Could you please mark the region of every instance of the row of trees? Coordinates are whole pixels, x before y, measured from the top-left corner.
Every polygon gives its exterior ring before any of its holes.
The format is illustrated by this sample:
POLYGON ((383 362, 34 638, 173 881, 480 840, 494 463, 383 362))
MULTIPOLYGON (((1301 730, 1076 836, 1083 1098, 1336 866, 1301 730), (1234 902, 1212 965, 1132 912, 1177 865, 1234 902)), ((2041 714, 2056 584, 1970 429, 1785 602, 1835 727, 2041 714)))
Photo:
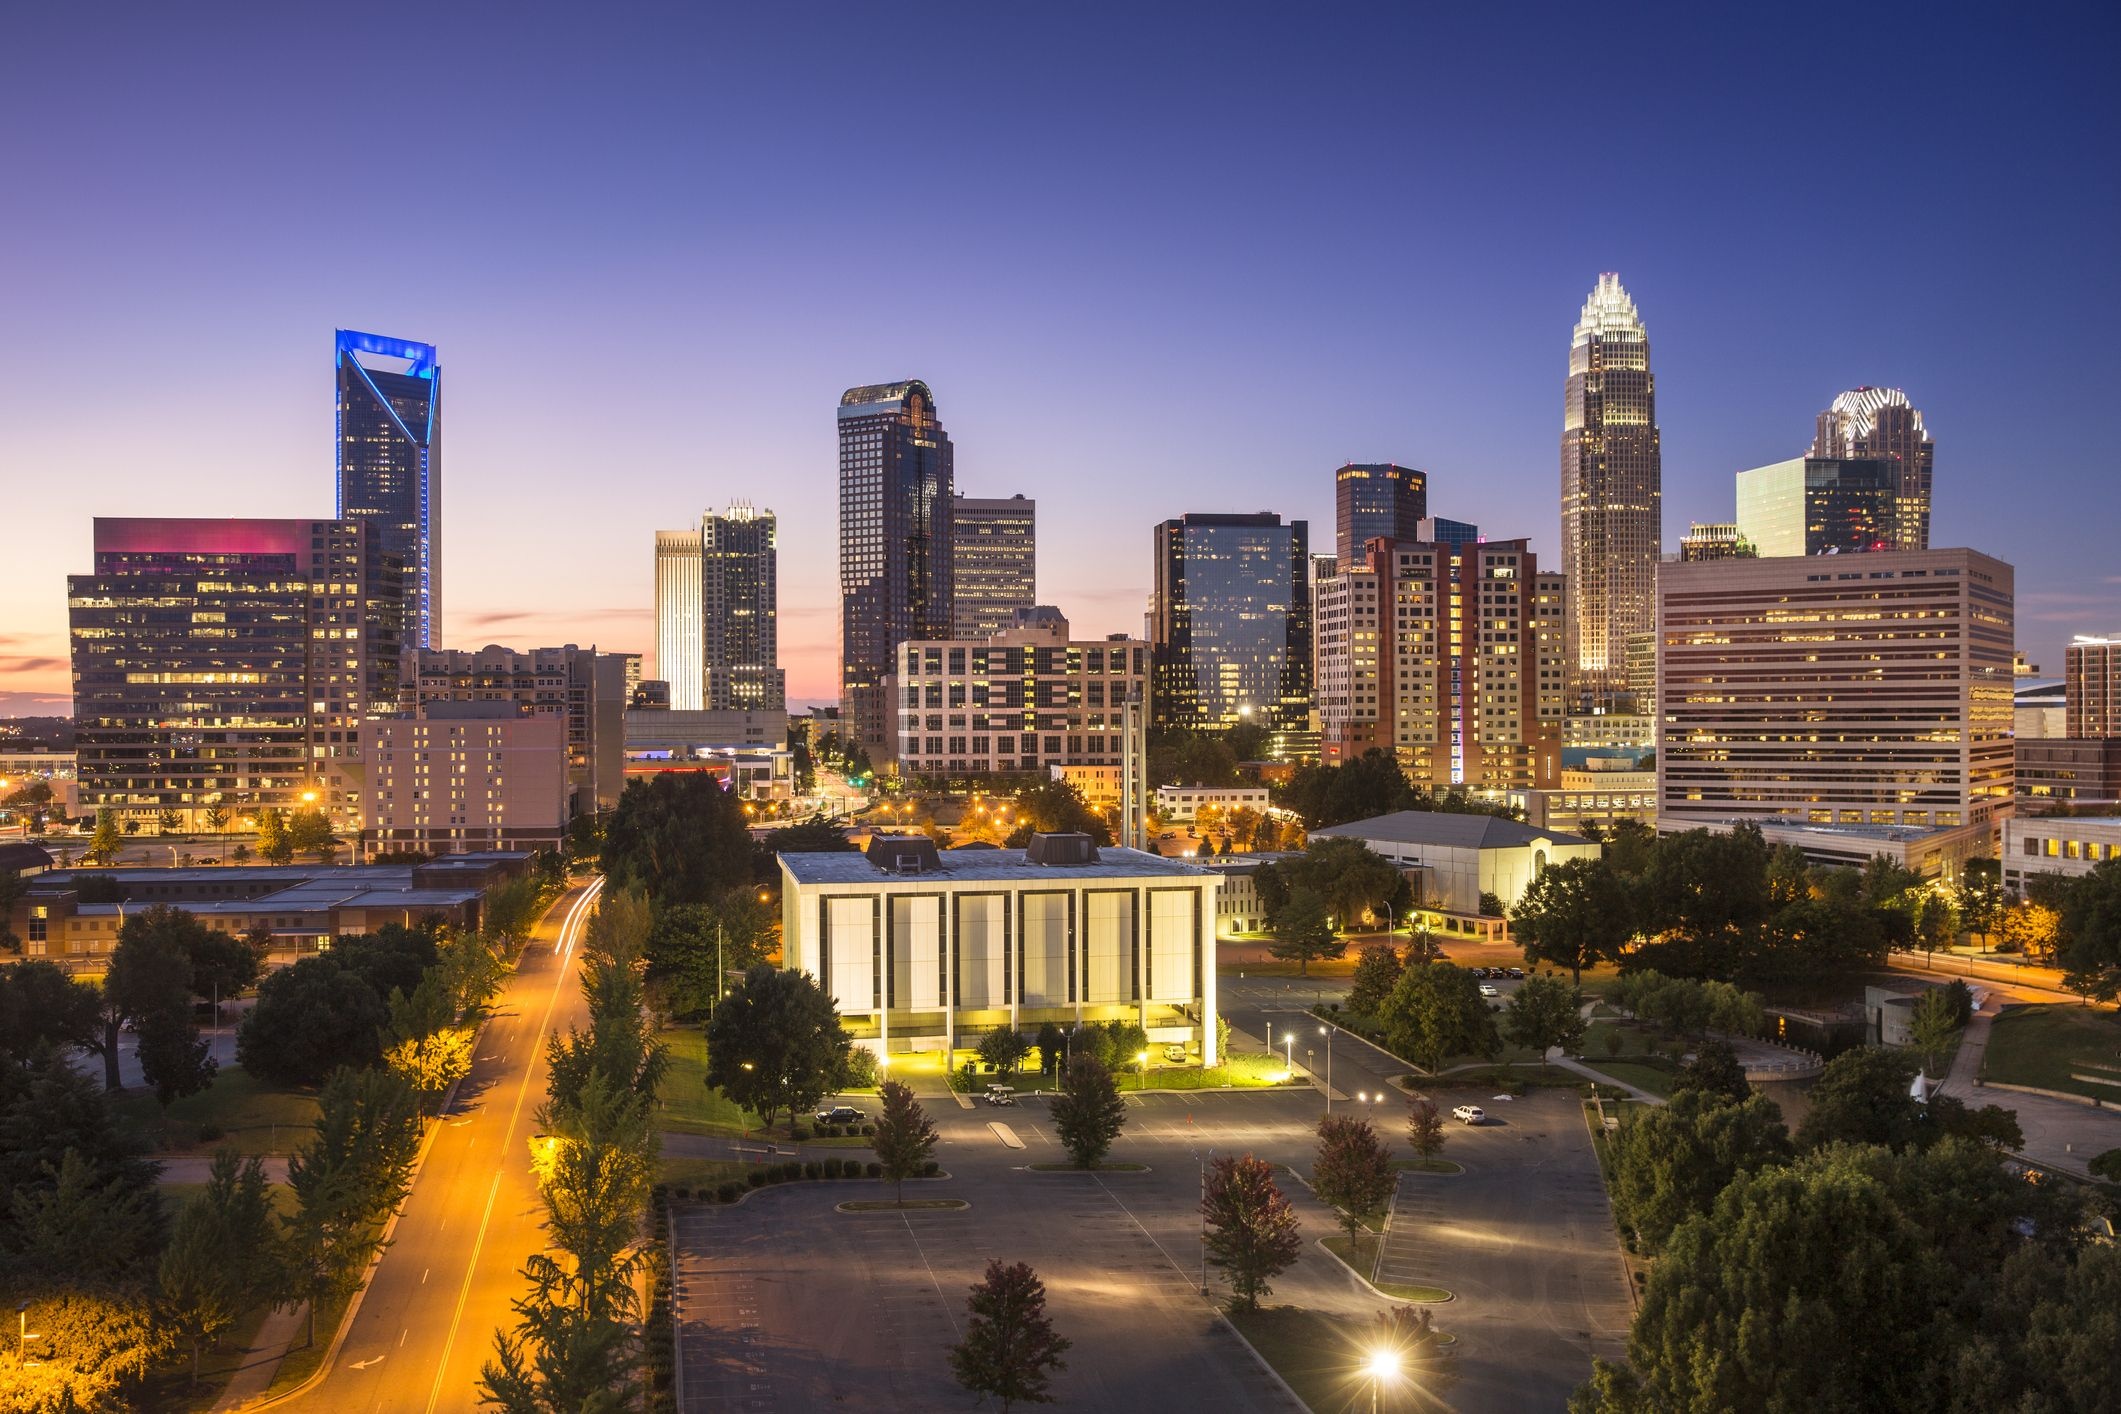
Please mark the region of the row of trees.
POLYGON ((640 1274, 653 1253, 643 1240, 659 1150, 652 1109, 668 1058, 650 1032, 644 979, 645 949, 652 926, 651 909, 639 892, 619 890, 601 898, 583 939, 582 983, 590 1024, 551 1039, 548 1049, 548 1095, 536 1116, 542 1133, 532 1141, 548 1249, 528 1257, 520 1273, 531 1289, 512 1304, 518 1320, 514 1332, 497 1332, 495 1357, 481 1368, 482 1404, 517 1414, 631 1408, 640 1366, 640 1274))
POLYGON ((2063 968, 2067 985, 2086 999, 2112 1001, 2121 996, 2121 859, 2109 858, 2083 876, 2038 875, 2030 877, 2027 901, 2011 913, 2023 916, 2038 911, 2047 915, 2045 924, 2056 962, 2063 968))
POLYGON ((1296 813, 1310 831, 1405 810, 1494 815, 1517 820, 1523 813, 1511 807, 1478 802, 1459 789, 1429 791, 1409 780, 1394 754, 1375 748, 1357 758, 1339 766, 1316 764, 1297 768, 1289 782, 1276 791, 1277 802, 1296 813))
POLYGON ((2121 1307, 2121 1248, 2086 1238, 2082 1195, 2066 1185, 2027 1182, 2001 1160, 2021 1140, 2009 1112, 1908 1096, 1913 1064, 1903 1053, 1869 1047, 1835 1058, 1810 1094, 1811 1106, 1794 1136, 1771 1100, 1751 1094, 1728 1055, 1712 1042, 1680 1078, 1671 1105, 1641 1112, 1614 1138, 1612 1163, 1615 1210, 1645 1252, 1656 1255, 1623 1366, 1601 1363, 1570 1405, 1574 1411, 1700 1411, 1740 1409, 2052 1410, 2107 1408, 2118 1341, 2112 1313, 2121 1307))

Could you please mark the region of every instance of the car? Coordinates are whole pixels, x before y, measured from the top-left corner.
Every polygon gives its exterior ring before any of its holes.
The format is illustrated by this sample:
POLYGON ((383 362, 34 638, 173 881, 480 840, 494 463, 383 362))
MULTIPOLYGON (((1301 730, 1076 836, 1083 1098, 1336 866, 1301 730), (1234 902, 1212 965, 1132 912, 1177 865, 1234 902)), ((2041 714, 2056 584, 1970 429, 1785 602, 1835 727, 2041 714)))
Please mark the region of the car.
POLYGON ((1179 1043, 1173 1043, 1166 1046, 1163 1054, 1167 1063, 1184 1065, 1189 1058, 1186 1046, 1179 1043))
POLYGON ((989 1104, 998 1107, 1012 1106, 1016 1104, 1014 1087, 996 1084, 988 1087, 986 1098, 989 1104))
POLYGON ((1476 979, 1486 979, 1489 975, 1489 969, 1483 966, 1474 966, 1470 968, 1470 975, 1476 979))
POLYGON ((820 1124, 843 1125, 860 1123, 865 1119, 862 1112, 850 1106, 843 1105, 818 1110, 815 1116, 816 1122, 820 1124))
POLYGON ((1523 968, 1514 966, 1506 969, 1507 977, 1511 980, 1521 981, 1525 979, 1526 974, 1523 968))
POLYGON ((1499 989, 1491 984, 1483 983, 1478 990, 1483 998, 1496 998, 1500 996, 1499 989))
POLYGON ((1479 1125, 1484 1123, 1486 1117, 1483 1109, 1477 1105, 1463 1104, 1455 1107, 1452 1112, 1453 1118, 1466 1125, 1479 1125))

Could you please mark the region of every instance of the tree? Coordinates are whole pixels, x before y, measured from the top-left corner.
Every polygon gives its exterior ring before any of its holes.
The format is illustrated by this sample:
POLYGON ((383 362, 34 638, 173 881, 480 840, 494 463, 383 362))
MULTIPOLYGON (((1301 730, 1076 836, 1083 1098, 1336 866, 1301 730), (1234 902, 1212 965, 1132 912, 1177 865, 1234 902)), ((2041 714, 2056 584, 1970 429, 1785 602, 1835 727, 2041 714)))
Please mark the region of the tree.
POLYGON ((187 938, 187 949, 191 962, 190 990, 195 997, 226 1000, 235 996, 255 982, 262 968, 263 956, 249 935, 240 936, 202 927, 187 938))
POLYGON ((1927 1067, 1936 1068, 1964 1025, 1953 997, 1946 988, 1932 988, 1925 991, 1917 1001, 1908 1025, 1914 1048, 1923 1054, 1927 1067))
POLYGON ((1407 888, 1398 869, 1359 840, 1340 837, 1314 839, 1302 855, 1278 867, 1297 892, 1307 889, 1316 894, 1344 930, 1360 926, 1363 915, 1395 901, 1407 888))
POLYGON ((1389 1202, 1398 1181, 1389 1152, 1367 1120, 1332 1115, 1322 1118, 1318 1127, 1318 1144, 1314 1161, 1313 1185, 1318 1197, 1339 1210, 1340 1220, 1352 1245, 1359 1228, 1389 1202))
POLYGON ((1521 945, 1527 964, 1544 962, 1568 968, 1578 988, 1584 968, 1616 960, 1633 931, 1633 911, 1630 890, 1617 869, 1604 858, 1573 858, 1554 863, 1533 878, 1509 916, 1512 938, 1521 945))
POLYGON ((1587 1027, 1579 1010, 1577 991, 1556 977, 1534 975, 1526 978, 1515 990, 1505 1015, 1505 1034, 1511 1043, 1537 1050, 1544 1066, 1548 1064, 1548 1051, 1555 1046, 1570 1050, 1580 1045, 1587 1027))
POLYGON ((1910 1097, 1910 1086, 1918 1066, 1902 1052, 1881 1046, 1864 1046, 1843 1053, 1828 1063, 1808 1094, 1808 1109, 1797 1134, 1800 1145, 1813 1150, 1836 1142, 1883 1145, 1897 1151, 1917 1144, 1921 1127, 1920 1105, 1910 1097))
POLYGON ((1346 942, 1336 937, 1324 900, 1309 888, 1297 887, 1274 915, 1271 927, 1275 940, 1269 950, 1276 959, 1298 961, 1300 975, 1307 975, 1308 961, 1315 959, 1337 959, 1345 954, 1346 942))
POLYGON ((2055 950, 2061 923, 2060 916, 2055 909, 2033 900, 2002 908, 1997 929, 2000 950, 2019 953, 2031 959, 2042 959, 2055 950))
POLYGON ((202 813, 203 821, 211 832, 219 833, 224 830, 229 818, 229 813, 226 807, 217 800, 207 805, 202 813))
POLYGON ((256 853, 270 864, 283 865, 291 861, 295 852, 295 846, 290 836, 287 821, 278 807, 266 807, 258 813, 256 853))
POLYGON ((114 860, 122 844, 116 813, 112 808, 105 806, 97 810, 90 842, 84 856, 95 865, 107 866, 114 860))
POLYGON ((823 1097, 850 1044, 832 999, 806 974, 759 966, 749 971, 719 1006, 707 1029, 708 1061, 706 1080, 734 1101, 761 1114, 770 1128, 776 1114, 786 1109, 791 1118, 823 1097))
POLYGON ((1023 847, 1033 834, 1059 832, 1088 834, 1099 845, 1111 845, 1112 837, 1105 819, 1087 806, 1077 788, 1070 782, 1047 779, 1019 789, 1015 804, 1022 822, 1006 837, 1008 847, 1023 847))
POLYGON ((422 1129, 415 1096, 402 1078, 385 1070, 339 1067, 327 1080, 319 1093, 319 1114, 311 1141, 289 1159, 288 1176, 297 1207, 286 1222, 284 1298, 309 1302, 309 1340, 314 1341, 316 1311, 333 1298, 350 1294, 381 1244, 380 1227, 406 1194, 422 1129))
POLYGON ((1689 1216, 1708 1212, 1721 1190, 1737 1175, 1790 1160, 1792 1149, 1778 1106, 1762 1095, 1735 1102, 1715 1092, 1695 1088, 1675 1092, 1669 1105, 1639 1108, 1613 1137, 1611 1187, 1616 1214, 1652 1254, 1660 1249, 1678 1224, 1689 1216))
MULTIPOLYGON (((22 1350, 36 1370, 36 1402, 7 1406, 36 1412, 121 1410, 142 1407, 133 1396, 170 1347, 169 1332, 135 1283, 117 1287, 71 1285, 29 1302, 20 1322, 37 1334, 22 1350)), ((0 1393, 13 1393, 6 1383, 0 1383, 0 1393)))
POLYGON ((2071 881, 2062 894, 2058 914, 2061 962, 2068 986, 2086 1000, 2112 1000, 2121 994, 2121 858, 2110 857, 2086 874, 2071 881))
POLYGON ((425 1115, 438 1114, 448 1089, 468 1075, 475 1049, 473 1028, 458 1024, 457 1007, 440 968, 432 969, 409 998, 403 991, 393 991, 388 1001, 389 1018, 384 1028, 381 1062, 406 1082, 425 1115))
POLYGON ((18 1262, 30 1272, 65 1280, 109 1283, 123 1279, 154 1256, 163 1236, 162 1215, 153 1190, 133 1182, 130 1171, 113 1171, 68 1148, 55 1166, 46 1163, 41 1181, 13 1193, 9 1199, 10 1234, 18 1262))
POLYGON ((1964 927, 1987 941, 1992 937, 2001 915, 2003 904, 1999 861, 1991 859, 1967 859, 1961 870, 1959 896, 1960 917, 1964 927))
POLYGON ((1013 1078, 1030 1050, 1030 1045, 1021 1033, 1012 1028, 1004 1026, 991 1031, 981 1039, 977 1048, 978 1059, 1004 1077, 1013 1078))
POLYGON ((160 1303, 180 1339, 192 1347, 194 1384, 199 1380, 202 1351, 209 1342, 216 1344, 252 1301, 258 1288, 271 1286, 271 1276, 259 1270, 271 1251, 271 1207, 261 1160, 255 1156, 241 1161, 232 1149, 216 1153, 206 1189, 192 1198, 179 1213, 157 1267, 160 1303))
POLYGON ((1422 1061, 1433 1075, 1451 1055, 1473 1054, 1491 1058, 1500 1051, 1500 1039, 1493 1014, 1479 992, 1479 984, 1467 971, 1447 962, 1408 969, 1388 999, 1380 1017, 1388 1047, 1398 1053, 1422 1061))
MULTIPOLYGON (((197 1040, 196 1025, 190 1014, 192 961, 188 949, 194 935, 205 931, 191 914, 160 904, 125 918, 103 984, 102 1034, 94 1047, 104 1058, 107 1089, 119 1087, 120 1040, 122 1028, 155 1019, 157 1073, 147 1077, 160 1090, 165 1082, 179 1093, 190 1093, 204 1084, 195 1064, 187 1066, 182 1043, 197 1040)), ((142 1053, 143 1069, 149 1064, 148 1054, 142 1053)))
POLYGON ((753 883, 753 848, 741 802, 712 776, 696 772, 661 772, 645 780, 629 781, 606 827, 601 860, 610 888, 640 888, 656 908, 683 903, 705 903, 753 883))
POLYGON ((0 1057, 25 1061, 47 1048, 94 1048, 100 1033, 101 994, 95 986, 75 980, 60 966, 42 959, 30 959, 0 968, 0 1057))
POLYGON ((1226 1273, 1237 1310, 1256 1310, 1258 1298, 1271 1290, 1271 1280, 1293 1265, 1301 1252, 1299 1222, 1291 1204, 1273 1181, 1271 1164, 1249 1155, 1219 1157, 1212 1163, 1201 1208, 1208 1228, 1206 1240, 1209 1261, 1226 1273))
POLYGON ((1072 1343, 1057 1334, 1045 1314, 1045 1288, 1028 1264, 1003 1265, 998 1259, 990 1259, 982 1282, 973 1287, 967 1303, 969 1316, 963 1340, 951 1350, 951 1365, 960 1386, 977 1395, 997 1397, 1004 1414, 1015 1403, 1052 1403, 1048 1388, 1051 1373, 1066 1367, 1062 1357, 1072 1343))
POLYGON ((1057 1023, 1049 1021, 1040 1025, 1036 1043, 1039 1051, 1041 1072, 1052 1072, 1057 1076, 1065 1064, 1067 1052, 1067 1035, 1057 1023))
POLYGON ((646 942, 647 980, 663 1011, 678 1017, 704 1015, 713 1009, 722 988, 754 967, 768 964, 776 945, 776 914, 750 883, 708 902, 671 904, 657 910, 646 942))
POLYGON ((1960 920, 1959 912, 1947 898, 1938 893, 1925 893, 1916 907, 1914 915, 1914 930, 1916 940, 1930 956, 1940 947, 1949 947, 1959 928, 1960 920))
POLYGON ((1735 1051, 1728 1043, 1718 1040, 1709 1040, 1698 1045, 1694 1059, 1683 1067, 1673 1082, 1672 1091, 1674 1096, 1687 1091, 1697 1091, 1736 1103, 1743 1103, 1752 1096, 1751 1087, 1735 1051))
POLYGON ((262 981, 256 1002, 237 1030, 237 1057, 247 1072, 273 1085, 319 1084, 337 1065, 371 1066, 381 1057, 380 1034, 390 1021, 386 1000, 360 972, 349 968, 335 952, 305 958, 262 981))
POLYGON ((136 1053, 146 1083, 152 1087, 164 1111, 176 1099, 200 1092, 210 1084, 219 1064, 210 1054, 210 1044, 200 1033, 188 1009, 181 1011, 157 1011, 135 1021, 136 1053))
POLYGON ((1425 1159, 1432 1158, 1443 1149, 1446 1139, 1446 1132, 1441 1112, 1434 1102, 1425 1097, 1417 1096, 1410 1100, 1407 1131, 1409 1143, 1417 1155, 1425 1159))
POLYGON ((1094 1055, 1078 1054, 1071 1059, 1048 1111, 1056 1133, 1077 1168, 1091 1169, 1102 1162, 1125 1123, 1126 1110, 1110 1070, 1094 1055))
POLYGON ((938 1131, 908 1086, 896 1081, 886 1081, 880 1089, 881 1106, 872 1142, 884 1179, 895 1184, 896 1200, 903 1205, 903 1181, 920 1170, 938 1142, 938 1131))
POLYGON ((1396 950, 1388 943, 1372 943, 1360 949, 1349 993, 1344 1004, 1347 1011, 1356 1016, 1374 1018, 1397 984, 1405 968, 1396 950))
POLYGON ((321 864, 338 847, 329 818, 323 810, 313 805, 294 812, 286 824, 286 842, 291 851, 313 853, 321 864))

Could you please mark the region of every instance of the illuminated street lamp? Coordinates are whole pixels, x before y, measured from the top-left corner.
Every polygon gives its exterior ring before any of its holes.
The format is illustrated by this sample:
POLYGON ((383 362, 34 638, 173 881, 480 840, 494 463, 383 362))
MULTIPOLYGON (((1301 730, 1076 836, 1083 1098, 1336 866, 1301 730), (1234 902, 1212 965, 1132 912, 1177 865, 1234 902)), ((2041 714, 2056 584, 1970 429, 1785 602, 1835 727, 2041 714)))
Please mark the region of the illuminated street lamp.
POLYGON ((1322 1024, 1319 1028, 1319 1033, 1326 1038, 1327 1065, 1326 1072, 1326 1112, 1330 1115, 1332 1100, 1331 1071, 1331 1027, 1322 1024))
POLYGON ((1136 1058, 1138 1064, 1140 1079, 1138 1089, 1146 1089, 1146 1063, 1150 1053, 1145 1049, 1138 1052, 1136 1058))
POLYGON ((1396 1382, 1401 1374, 1402 1364, 1399 1354, 1391 1349, 1380 1347, 1371 1353, 1364 1365, 1364 1371, 1370 1379, 1372 1396, 1371 1407, 1374 1414, 1379 1408, 1382 1387, 1387 1381, 1396 1382))

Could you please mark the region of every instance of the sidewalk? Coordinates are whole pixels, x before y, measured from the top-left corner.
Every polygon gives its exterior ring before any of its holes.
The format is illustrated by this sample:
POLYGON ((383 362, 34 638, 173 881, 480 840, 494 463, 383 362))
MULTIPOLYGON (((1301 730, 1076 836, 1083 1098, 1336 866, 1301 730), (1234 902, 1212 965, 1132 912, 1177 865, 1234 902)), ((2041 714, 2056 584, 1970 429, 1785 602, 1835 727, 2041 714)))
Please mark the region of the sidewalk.
POLYGON ((307 1303, 300 1303, 290 1309, 276 1309, 268 1313, 255 1334, 242 1363, 231 1377, 213 1408, 216 1413, 235 1410, 262 1395, 270 1385, 285 1355, 304 1337, 308 1312, 307 1303))

